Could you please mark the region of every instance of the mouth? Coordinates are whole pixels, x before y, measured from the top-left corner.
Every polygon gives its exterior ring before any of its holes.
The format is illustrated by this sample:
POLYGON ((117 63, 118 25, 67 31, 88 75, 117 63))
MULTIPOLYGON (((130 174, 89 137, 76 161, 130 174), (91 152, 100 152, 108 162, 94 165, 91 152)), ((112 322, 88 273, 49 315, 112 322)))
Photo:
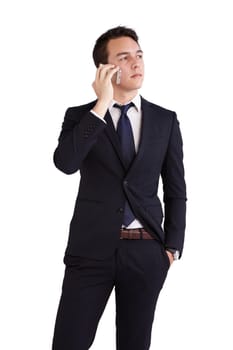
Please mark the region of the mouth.
POLYGON ((142 74, 138 73, 135 74, 130 77, 133 78, 141 78, 142 76, 142 74))

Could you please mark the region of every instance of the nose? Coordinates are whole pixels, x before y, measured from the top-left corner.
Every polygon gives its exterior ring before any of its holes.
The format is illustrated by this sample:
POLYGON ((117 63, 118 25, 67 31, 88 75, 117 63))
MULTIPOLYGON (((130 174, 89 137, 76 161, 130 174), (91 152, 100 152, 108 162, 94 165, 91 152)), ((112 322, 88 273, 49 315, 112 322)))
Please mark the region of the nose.
POLYGON ((137 58, 134 58, 132 61, 132 68, 135 69, 139 67, 140 65, 139 60, 138 62, 137 58))

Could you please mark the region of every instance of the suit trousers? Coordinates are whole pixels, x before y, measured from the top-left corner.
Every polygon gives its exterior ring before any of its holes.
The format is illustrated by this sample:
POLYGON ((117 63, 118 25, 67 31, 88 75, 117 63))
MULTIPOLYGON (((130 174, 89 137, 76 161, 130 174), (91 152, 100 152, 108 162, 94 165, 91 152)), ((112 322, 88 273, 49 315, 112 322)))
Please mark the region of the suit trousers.
POLYGON ((120 243, 113 256, 103 260, 95 260, 83 257, 65 255, 64 262, 66 266, 61 295, 55 326, 52 350, 86 350, 90 348, 94 340, 98 324, 112 290, 115 289, 116 311, 116 350, 149 350, 151 341, 151 333, 157 299, 166 277, 170 264, 167 254, 162 244, 156 240, 133 240, 121 239, 120 243))

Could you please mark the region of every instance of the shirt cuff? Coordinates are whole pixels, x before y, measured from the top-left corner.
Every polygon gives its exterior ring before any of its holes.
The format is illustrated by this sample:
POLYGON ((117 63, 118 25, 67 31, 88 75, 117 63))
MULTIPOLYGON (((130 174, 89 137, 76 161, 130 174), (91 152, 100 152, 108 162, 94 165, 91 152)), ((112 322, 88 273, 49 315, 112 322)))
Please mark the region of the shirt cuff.
POLYGON ((174 260, 178 260, 180 257, 180 251, 175 249, 166 247, 165 249, 171 253, 173 254, 174 260))
POLYGON ((96 117, 100 119, 106 124, 107 124, 105 120, 95 112, 93 110, 89 111, 96 117))

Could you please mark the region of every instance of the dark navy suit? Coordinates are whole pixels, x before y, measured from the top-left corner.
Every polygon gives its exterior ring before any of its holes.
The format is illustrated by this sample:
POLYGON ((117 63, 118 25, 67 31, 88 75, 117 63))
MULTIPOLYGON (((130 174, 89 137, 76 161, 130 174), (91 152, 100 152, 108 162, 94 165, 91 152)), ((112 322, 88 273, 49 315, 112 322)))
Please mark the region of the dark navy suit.
MULTIPOLYGON (((148 281, 134 286, 134 291, 150 281, 155 293, 150 301, 151 290, 144 298, 148 301, 148 312, 150 321, 145 320, 134 325, 132 332, 139 333, 144 323, 153 321, 153 312, 159 292, 165 279, 169 263, 165 250, 166 247, 176 249, 182 254, 184 239, 186 203, 186 189, 184 177, 182 139, 177 118, 175 113, 149 102, 141 98, 142 114, 142 128, 138 152, 130 168, 126 169, 121 152, 119 139, 108 111, 105 116, 106 124, 90 112, 97 101, 81 106, 69 108, 66 113, 58 145, 54 154, 54 160, 56 167, 68 175, 80 170, 81 177, 78 194, 70 227, 69 237, 65 257, 66 270, 61 301, 57 318, 53 349, 59 350, 88 349, 93 340, 97 325, 113 286, 118 290, 124 290, 116 285, 116 271, 127 262, 123 254, 134 255, 136 266, 138 257, 148 281), (93 305, 97 305, 95 315, 89 314, 89 325, 93 321, 92 330, 87 331, 86 341, 73 340, 80 337, 78 329, 87 327, 83 316, 71 327, 71 310, 74 304, 74 290, 85 290, 84 282, 94 265, 96 272, 95 280, 99 272, 103 279, 103 270, 105 270, 109 286, 95 290, 96 299, 93 305), (122 242, 119 238, 122 223, 126 196, 136 217, 144 227, 155 239, 149 242, 122 242), (157 194, 160 175, 162 177, 164 197, 164 212, 157 194), (66 339, 72 339, 69 346, 66 339), (141 253, 137 252, 140 243, 141 253), (82 275, 88 271, 87 275, 82 275)), ((131 330, 126 322, 127 316, 121 317, 119 309, 117 326, 122 323, 127 334, 121 331, 122 339, 119 335, 118 349, 123 350, 149 349, 151 324, 147 326, 148 335, 135 342, 127 343, 131 330)), ((131 280, 130 273, 128 277, 125 269, 118 277, 125 289, 133 287, 136 277, 132 278, 131 285, 125 282, 131 280)), ((133 315, 130 320, 138 318, 134 313, 137 308, 142 316, 146 303, 140 305, 141 301, 135 297, 137 300, 129 312, 133 315)), ((82 308, 88 308, 84 301, 80 301, 77 313, 83 314, 82 308)), ((86 302, 93 303, 93 298, 89 295, 86 302)), ((105 285, 96 281, 92 285, 105 285)), ((128 261, 129 265, 134 269, 133 263, 128 261)), ((129 304, 126 298, 124 308, 129 304)), ((117 304, 117 308, 123 307, 117 304)))

